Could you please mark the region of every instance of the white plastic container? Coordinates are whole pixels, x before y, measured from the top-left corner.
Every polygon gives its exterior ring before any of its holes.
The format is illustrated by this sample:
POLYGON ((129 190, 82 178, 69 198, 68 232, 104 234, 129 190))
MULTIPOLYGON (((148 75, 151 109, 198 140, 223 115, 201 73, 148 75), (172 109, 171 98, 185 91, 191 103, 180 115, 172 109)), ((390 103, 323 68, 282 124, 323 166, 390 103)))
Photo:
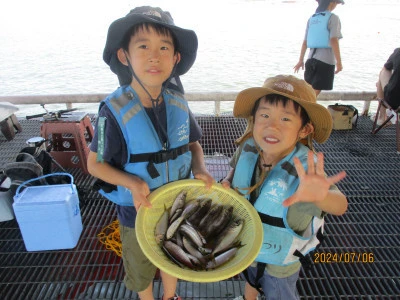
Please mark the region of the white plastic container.
POLYGON ((20 228, 24 242, 27 251, 34 251, 64 249, 70 249, 76 246, 83 229, 79 205, 79 199, 76 187, 73 183, 73 177, 67 173, 53 173, 33 179, 27 181, 19 186, 14 197, 14 202, 13 206, 16 218, 20 228), (56 175, 67 175, 71 177, 71 184, 32 186, 27 187, 20 193, 20 189, 28 183, 46 177, 56 175))
POLYGON ((10 189, 11 183, 11 179, 7 176, 2 182, 0 185, 0 222, 12 220, 15 218, 12 205, 13 200, 12 193, 10 189))

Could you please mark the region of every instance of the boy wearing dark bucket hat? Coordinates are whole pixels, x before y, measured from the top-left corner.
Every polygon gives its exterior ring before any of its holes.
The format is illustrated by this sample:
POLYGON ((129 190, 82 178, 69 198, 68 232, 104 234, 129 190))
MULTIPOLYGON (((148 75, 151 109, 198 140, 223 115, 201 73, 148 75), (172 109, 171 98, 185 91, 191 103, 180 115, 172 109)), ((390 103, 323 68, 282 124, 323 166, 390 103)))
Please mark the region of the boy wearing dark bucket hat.
POLYGON ((326 213, 342 215, 347 210, 347 199, 334 185, 346 176, 344 171, 329 177, 324 173, 324 159, 322 153, 313 154, 312 142, 324 143, 329 137, 332 129, 332 119, 327 109, 316 103, 316 95, 311 86, 304 81, 293 76, 278 76, 266 79, 262 87, 249 88, 239 93, 235 101, 233 112, 234 116, 247 119, 248 125, 245 132, 237 142, 239 146, 231 161, 232 168, 222 183, 227 188, 231 187, 246 197, 256 208, 263 224, 263 242, 261 250, 253 264, 241 274, 246 280, 245 295, 236 299, 252 300, 257 298, 258 293, 264 293, 267 299, 298 299, 296 284, 302 262, 305 266, 307 254, 319 244, 323 229, 323 218, 326 213))
MULTIPOLYGON (((197 51, 197 37, 194 31, 177 27, 169 13, 158 8, 146 6, 133 9, 126 16, 115 21, 110 25, 103 55, 104 60, 118 77, 121 86, 104 100, 100 104, 96 128, 88 159, 88 169, 91 174, 98 178, 96 186, 102 195, 117 204, 117 210, 122 247, 122 255, 125 271, 124 283, 128 289, 138 292, 140 299, 153 300, 152 282, 157 269, 146 257, 138 245, 135 229, 136 210, 141 206, 152 207, 146 197, 151 191, 169 182, 189 178, 191 171, 195 178, 203 180, 208 188, 212 185, 213 179, 205 167, 203 151, 198 141, 201 137, 201 130, 183 97, 178 77, 186 73, 194 63, 197 51)), ((178 279, 161 271, 161 277, 163 284, 163 299, 180 299, 175 293, 178 279)))
POLYGON ((296 74, 300 68, 305 69, 304 78, 314 89, 317 95, 323 90, 332 90, 335 75, 343 70, 339 44, 339 39, 342 38, 340 18, 332 12, 338 4, 344 4, 344 0, 318 0, 318 6, 315 13, 308 19, 305 37, 301 49, 298 63, 293 67, 296 74), (310 48, 309 57, 304 65, 304 58, 307 48, 310 48))

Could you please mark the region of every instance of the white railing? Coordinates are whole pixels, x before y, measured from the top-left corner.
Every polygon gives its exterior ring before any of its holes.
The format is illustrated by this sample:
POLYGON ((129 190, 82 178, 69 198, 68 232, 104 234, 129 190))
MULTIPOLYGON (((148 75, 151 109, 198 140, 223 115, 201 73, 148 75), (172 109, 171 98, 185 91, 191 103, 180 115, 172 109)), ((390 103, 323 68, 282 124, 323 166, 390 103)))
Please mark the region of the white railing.
MULTIPOLYGON (((9 102, 16 105, 33 104, 59 104, 65 103, 68 108, 72 108, 72 103, 97 103, 104 99, 108 94, 61 94, 59 95, 45 95, 23 96, 0 96, 0 102, 9 102)), ((376 92, 364 91, 358 92, 346 91, 344 92, 322 92, 318 97, 318 101, 364 101, 364 106, 361 115, 367 115, 370 107, 370 101, 375 100, 376 96, 376 92)), ((191 93, 189 92, 185 94, 186 101, 207 101, 214 102, 215 114, 219 115, 221 111, 220 106, 221 102, 229 101, 233 101, 238 93, 232 92, 218 92, 196 93, 191 93)))

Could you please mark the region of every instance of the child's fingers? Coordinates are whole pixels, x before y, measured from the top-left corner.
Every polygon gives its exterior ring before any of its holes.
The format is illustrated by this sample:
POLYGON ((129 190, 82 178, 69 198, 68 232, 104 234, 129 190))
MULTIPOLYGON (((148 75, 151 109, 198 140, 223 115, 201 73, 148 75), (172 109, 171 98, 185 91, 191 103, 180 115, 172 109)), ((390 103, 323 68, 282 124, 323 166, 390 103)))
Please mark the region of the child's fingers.
POLYGON ((146 198, 143 198, 141 202, 141 205, 145 206, 143 207, 148 207, 148 208, 152 207, 152 205, 150 201, 146 198))
POLYGON ((307 161, 308 167, 307 174, 311 175, 315 174, 315 166, 314 155, 312 151, 308 151, 307 161))
POLYGON ((325 174, 324 169, 324 154, 322 152, 318 152, 320 153, 317 153, 317 158, 316 173, 320 175, 324 175, 325 174))
POLYGON ((144 197, 137 197, 134 201, 134 206, 136 209, 137 212, 141 206, 149 208, 153 207, 152 206, 151 202, 146 197, 142 196, 144 197))
POLYGON ((215 181, 213 177, 212 177, 207 174, 204 174, 203 173, 195 175, 195 178, 198 179, 202 180, 205 184, 206 185, 206 189, 210 189, 215 181))
POLYGON ((225 189, 229 189, 230 188, 230 184, 229 181, 225 180, 224 179, 221 183, 222 185, 225 189))
POLYGON ((299 177, 300 178, 304 176, 306 174, 303 166, 300 161, 297 157, 294 157, 294 163, 297 173, 299 177))

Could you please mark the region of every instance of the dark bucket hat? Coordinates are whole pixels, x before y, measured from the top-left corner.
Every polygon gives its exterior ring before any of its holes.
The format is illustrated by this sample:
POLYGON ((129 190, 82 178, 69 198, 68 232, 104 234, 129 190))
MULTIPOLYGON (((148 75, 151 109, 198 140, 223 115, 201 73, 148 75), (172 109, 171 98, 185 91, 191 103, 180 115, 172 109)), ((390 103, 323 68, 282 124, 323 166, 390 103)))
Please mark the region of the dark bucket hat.
POLYGON ((132 9, 125 17, 115 20, 109 27, 105 48, 103 52, 103 60, 109 65, 111 70, 117 75, 121 85, 127 84, 131 83, 132 75, 128 67, 122 64, 117 57, 117 50, 121 48, 122 40, 129 29, 138 24, 143 23, 150 23, 159 24, 169 29, 174 35, 178 41, 177 50, 181 55, 181 59, 177 66, 175 75, 183 75, 189 70, 194 63, 196 58, 198 45, 197 34, 193 31, 175 26, 174 21, 169 12, 165 11, 158 7, 142 6, 132 9))
POLYGON ((317 0, 318 4, 318 6, 316 10, 316 13, 322 12, 326 11, 328 7, 331 2, 335 2, 339 4, 345 4, 344 1, 345 0, 317 0))

